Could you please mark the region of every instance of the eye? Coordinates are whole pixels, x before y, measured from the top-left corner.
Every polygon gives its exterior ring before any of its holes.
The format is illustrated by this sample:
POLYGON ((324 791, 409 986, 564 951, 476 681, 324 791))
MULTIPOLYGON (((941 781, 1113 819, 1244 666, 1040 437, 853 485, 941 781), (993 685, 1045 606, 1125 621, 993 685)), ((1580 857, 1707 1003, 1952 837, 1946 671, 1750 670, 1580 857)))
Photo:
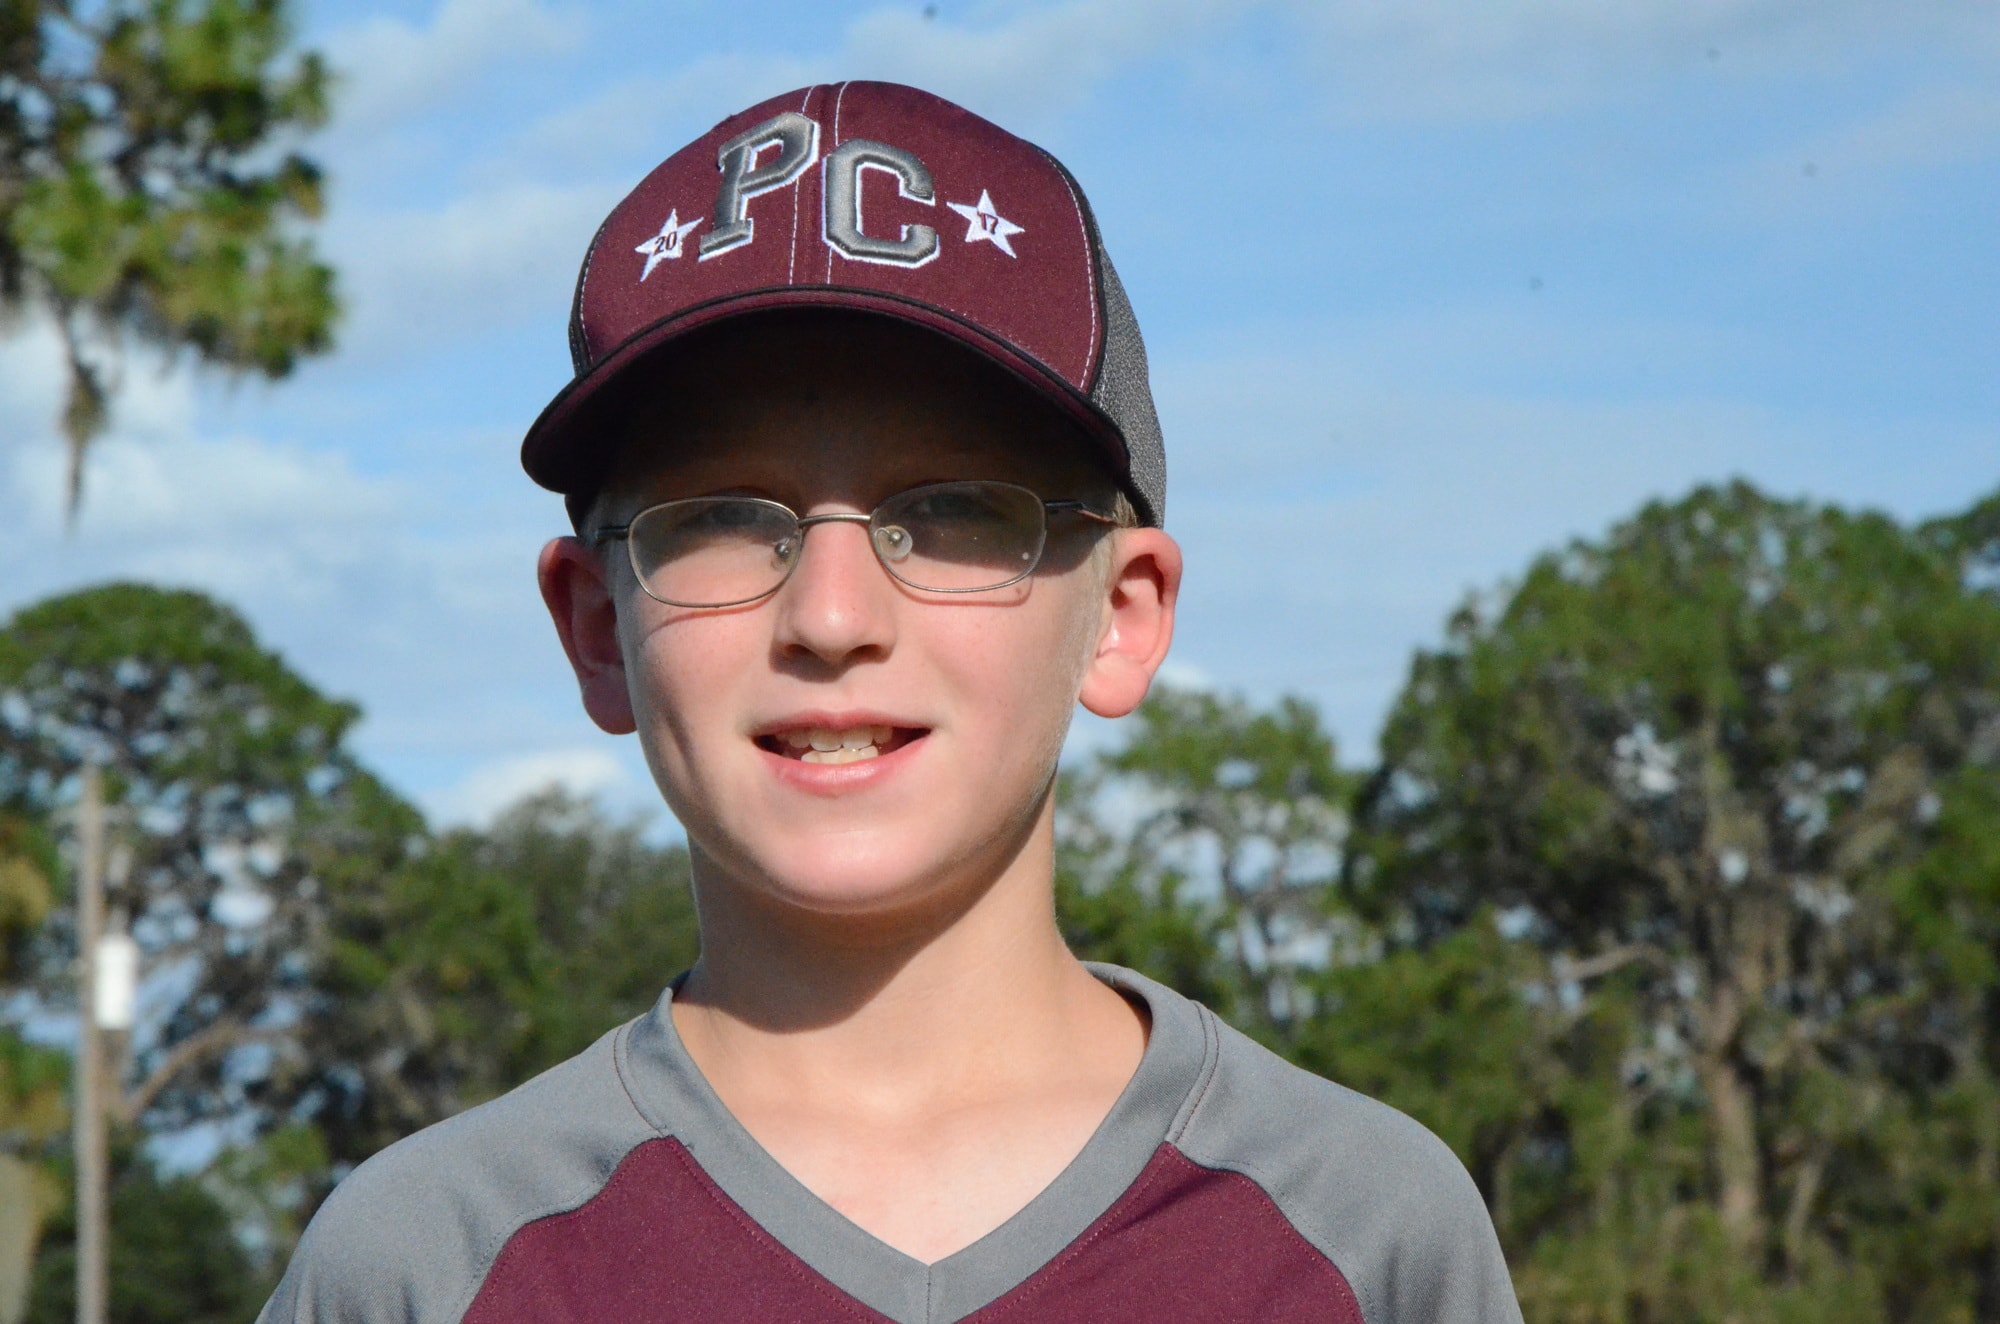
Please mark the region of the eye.
POLYGON ((772 526, 774 510, 753 501, 719 500, 694 513, 687 527, 704 529, 719 533, 728 533, 762 529, 772 526))
POLYGON ((910 504, 909 513, 912 518, 923 519, 938 525, 989 524, 997 520, 1006 522, 1012 513, 1001 508, 990 493, 968 485, 935 489, 919 494, 910 504))

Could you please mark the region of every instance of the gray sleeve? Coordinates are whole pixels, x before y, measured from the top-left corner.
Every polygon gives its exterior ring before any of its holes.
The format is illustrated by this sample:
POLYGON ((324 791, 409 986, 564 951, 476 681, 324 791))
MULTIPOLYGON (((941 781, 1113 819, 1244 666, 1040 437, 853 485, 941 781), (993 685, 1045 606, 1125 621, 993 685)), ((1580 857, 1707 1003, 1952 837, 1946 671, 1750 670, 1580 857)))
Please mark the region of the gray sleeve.
POLYGON ((1195 1090, 1176 1125, 1175 1147, 1202 1166, 1242 1173, 1265 1191, 1298 1231, 1333 1262, 1352 1287, 1368 1324, 1519 1324, 1521 1313, 1489 1214, 1473 1181, 1450 1149, 1422 1125, 1390 1107, 1300 1070, 1204 1013, 1216 1046, 1212 1077, 1195 1090))
POLYGON ((276 1292, 258 1317, 257 1324, 458 1324, 509 1237, 531 1221, 580 1206, 602 1188, 627 1152, 656 1133, 634 1109, 619 1076, 615 1048, 630 1027, 622 1027, 584 1052, 504 1096, 409 1137, 366 1161, 336 1187, 309 1225, 276 1292))

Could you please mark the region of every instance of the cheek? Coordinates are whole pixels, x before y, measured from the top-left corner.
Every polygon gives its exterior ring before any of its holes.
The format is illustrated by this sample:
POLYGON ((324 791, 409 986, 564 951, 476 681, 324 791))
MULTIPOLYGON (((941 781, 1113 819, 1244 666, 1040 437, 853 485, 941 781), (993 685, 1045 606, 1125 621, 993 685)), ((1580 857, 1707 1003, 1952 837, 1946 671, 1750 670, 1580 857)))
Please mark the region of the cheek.
POLYGON ((1039 582, 1025 601, 991 613, 975 609, 939 612, 941 628, 926 649, 940 672, 949 674, 961 706, 960 721, 986 732, 995 756, 1012 763, 1004 751, 1013 750, 1038 770, 1053 766, 1074 712, 1075 701, 1096 643, 1096 620, 1078 601, 1080 585, 1065 578, 1039 582))
POLYGON ((736 692, 754 673, 750 660, 763 654, 759 640, 740 618, 715 615, 700 618, 645 621, 642 630, 623 638, 630 697, 644 753, 671 800, 675 786, 684 786, 702 774, 701 744, 733 731, 728 716, 737 710, 736 692))

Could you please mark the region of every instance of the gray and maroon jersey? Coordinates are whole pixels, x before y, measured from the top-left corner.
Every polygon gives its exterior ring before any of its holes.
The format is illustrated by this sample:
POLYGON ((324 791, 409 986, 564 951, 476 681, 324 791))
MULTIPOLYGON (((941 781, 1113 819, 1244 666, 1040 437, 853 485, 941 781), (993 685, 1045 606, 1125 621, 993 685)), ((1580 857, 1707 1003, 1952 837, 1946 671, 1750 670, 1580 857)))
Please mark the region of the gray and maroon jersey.
POLYGON ((961 1251, 928 1266, 875 1239, 796 1182, 730 1115, 686 1053, 669 1016, 670 992, 649 1012, 510 1094, 394 1145, 344 1179, 315 1218, 260 1324, 658 1324, 666 1322, 894 1321, 898 1324, 1185 1321, 1453 1324, 1520 1320, 1507 1269, 1479 1193, 1448 1147, 1403 1114, 1289 1065, 1173 991, 1121 968, 1096 966, 1098 976, 1150 1005, 1152 1032, 1137 1073, 1083 1151, 1053 1183, 1004 1225, 961 1251))

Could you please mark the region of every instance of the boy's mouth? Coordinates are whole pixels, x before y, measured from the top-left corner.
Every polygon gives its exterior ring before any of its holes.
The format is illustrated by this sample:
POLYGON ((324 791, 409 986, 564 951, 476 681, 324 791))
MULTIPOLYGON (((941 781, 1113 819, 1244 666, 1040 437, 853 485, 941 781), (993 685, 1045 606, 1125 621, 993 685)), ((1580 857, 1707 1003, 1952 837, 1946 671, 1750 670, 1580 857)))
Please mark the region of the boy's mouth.
POLYGON ((875 758, 903 747, 927 734, 926 729, 885 725, 863 725, 843 728, 819 727, 794 728, 757 736, 754 741, 759 747, 778 756, 810 763, 839 764, 875 758))

